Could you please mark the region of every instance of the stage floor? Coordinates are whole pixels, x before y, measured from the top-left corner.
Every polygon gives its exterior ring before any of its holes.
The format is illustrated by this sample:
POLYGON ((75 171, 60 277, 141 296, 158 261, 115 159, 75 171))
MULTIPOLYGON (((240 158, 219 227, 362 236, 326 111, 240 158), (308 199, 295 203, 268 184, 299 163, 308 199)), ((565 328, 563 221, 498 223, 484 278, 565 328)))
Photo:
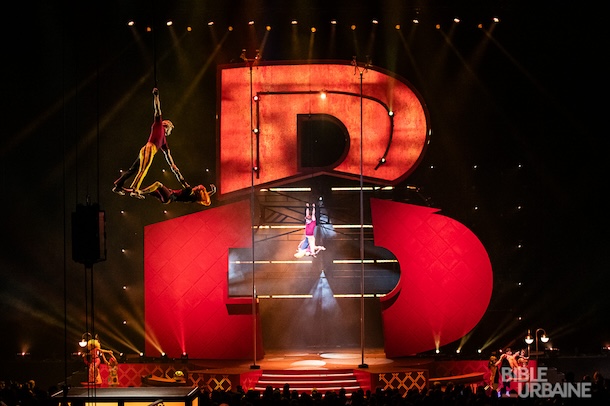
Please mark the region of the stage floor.
POLYGON ((404 368, 419 368, 434 361, 430 358, 405 358, 391 359, 386 357, 383 349, 365 349, 363 353, 362 349, 335 349, 326 351, 313 351, 309 350, 297 351, 278 350, 274 351, 266 351, 264 358, 259 360, 190 360, 190 363, 198 367, 202 371, 210 371, 215 369, 241 371, 256 368, 266 370, 308 370, 357 369, 364 363, 368 369, 375 370, 399 369, 404 368))

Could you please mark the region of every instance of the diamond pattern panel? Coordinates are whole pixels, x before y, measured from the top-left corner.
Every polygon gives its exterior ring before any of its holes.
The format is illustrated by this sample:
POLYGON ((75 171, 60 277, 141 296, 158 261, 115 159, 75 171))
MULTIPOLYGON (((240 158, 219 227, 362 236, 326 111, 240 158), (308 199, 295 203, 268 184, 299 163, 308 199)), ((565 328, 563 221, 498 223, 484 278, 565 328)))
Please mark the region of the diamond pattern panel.
POLYGON ((382 299, 382 318, 384 326, 385 352, 388 357, 406 356, 433 349, 461 338, 477 325, 484 314, 490 301, 493 284, 491 264, 486 251, 476 236, 461 223, 437 213, 437 209, 371 198, 371 206, 375 244, 391 251, 397 257, 401 271, 401 277, 395 289, 382 299))
MULTIPOLYGON (((228 291, 228 258, 229 248, 249 248, 251 244, 251 222, 249 200, 204 210, 200 212, 154 224, 145 228, 144 263, 146 342, 146 355, 153 356, 165 352, 171 357, 179 357, 185 351, 190 357, 205 359, 245 359, 253 357, 252 315, 230 315, 227 309, 228 291)), ((257 356, 262 356, 262 334, 257 327, 257 356)))

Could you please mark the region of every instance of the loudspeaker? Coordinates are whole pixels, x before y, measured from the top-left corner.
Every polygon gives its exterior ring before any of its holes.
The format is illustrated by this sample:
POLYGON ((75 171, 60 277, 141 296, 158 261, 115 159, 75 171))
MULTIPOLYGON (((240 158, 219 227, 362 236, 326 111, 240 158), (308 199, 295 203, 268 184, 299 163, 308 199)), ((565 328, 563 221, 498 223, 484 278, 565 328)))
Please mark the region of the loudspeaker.
POLYGON ((99 204, 92 204, 84 205, 78 204, 75 212, 72 213, 72 257, 75 262, 90 266, 106 259, 105 211, 100 210, 99 204))

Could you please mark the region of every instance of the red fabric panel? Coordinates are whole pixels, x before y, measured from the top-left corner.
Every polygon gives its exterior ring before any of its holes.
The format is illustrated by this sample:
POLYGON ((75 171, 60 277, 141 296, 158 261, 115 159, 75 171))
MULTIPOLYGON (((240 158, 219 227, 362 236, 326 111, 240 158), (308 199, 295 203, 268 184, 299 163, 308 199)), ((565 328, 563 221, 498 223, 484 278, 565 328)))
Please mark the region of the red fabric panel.
POLYGON ((493 278, 490 260, 484 247, 475 235, 461 223, 437 213, 437 209, 371 198, 371 206, 375 244, 391 251, 400 263, 401 276, 397 285, 382 301, 382 315, 385 343, 385 352, 388 357, 405 356, 431 350, 461 338, 474 328, 484 314, 490 301, 493 285, 493 278))
MULTIPOLYGON (((230 314, 228 308, 228 260, 229 248, 251 248, 251 222, 249 200, 244 201, 214 208, 147 226, 144 231, 144 266, 146 355, 155 356, 165 351, 169 357, 180 357, 185 350, 191 358, 210 359, 247 359, 253 357, 253 314, 230 314)), ((257 358, 263 357, 260 324, 257 312, 257 358)), ((251 298, 246 299, 251 305, 251 298)))

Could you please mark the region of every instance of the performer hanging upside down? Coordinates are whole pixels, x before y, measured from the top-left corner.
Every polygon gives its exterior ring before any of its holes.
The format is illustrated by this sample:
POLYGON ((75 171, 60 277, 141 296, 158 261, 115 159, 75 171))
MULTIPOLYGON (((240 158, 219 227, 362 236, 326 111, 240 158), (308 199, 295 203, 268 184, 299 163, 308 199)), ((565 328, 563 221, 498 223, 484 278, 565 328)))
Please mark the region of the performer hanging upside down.
POLYGON ((214 184, 210 184, 210 191, 209 193, 203 185, 198 185, 194 187, 185 187, 181 189, 170 189, 157 180, 151 185, 140 190, 142 194, 150 194, 157 198, 164 204, 168 204, 174 202, 197 203, 208 207, 211 203, 211 196, 216 193, 216 188, 214 184))
POLYGON ((314 257, 319 251, 327 249, 323 246, 316 245, 315 233, 316 225, 316 213, 315 204, 312 204, 312 209, 310 214, 310 208, 309 203, 306 203, 305 224, 305 236, 308 243, 310 252, 314 254, 314 257))
POLYGON ((153 88, 153 98, 154 118, 149 137, 147 142, 140 150, 138 157, 127 171, 124 172, 114 183, 113 192, 124 196, 127 191, 131 196, 142 199, 144 198, 140 187, 152 163, 154 157, 159 149, 164 153, 167 162, 175 176, 184 188, 190 187, 180 172, 173 159, 167 142, 167 138, 171 133, 174 127, 173 123, 169 120, 163 120, 161 109, 158 88, 153 88), (124 187, 125 182, 135 173, 136 175, 128 191, 124 187))

